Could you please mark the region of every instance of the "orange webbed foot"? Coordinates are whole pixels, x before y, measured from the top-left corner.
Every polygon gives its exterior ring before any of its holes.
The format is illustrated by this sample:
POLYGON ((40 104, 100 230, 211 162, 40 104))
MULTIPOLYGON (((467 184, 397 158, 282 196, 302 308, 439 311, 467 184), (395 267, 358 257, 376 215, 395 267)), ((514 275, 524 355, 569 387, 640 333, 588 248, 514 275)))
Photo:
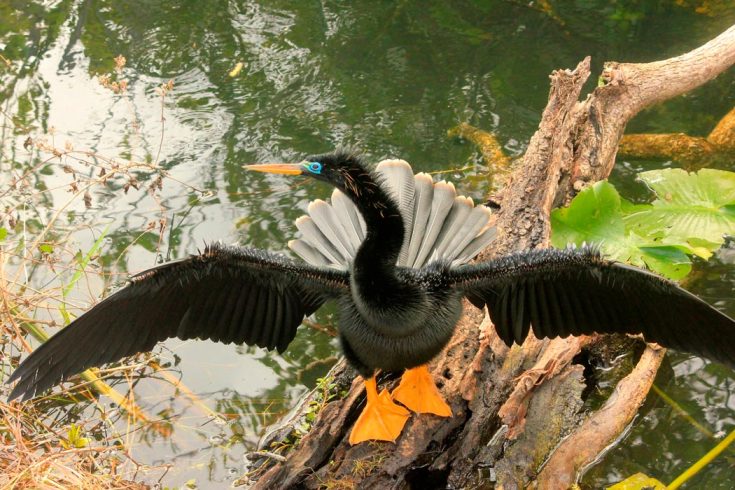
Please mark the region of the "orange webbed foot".
POLYGON ((367 395, 367 404, 358 418, 349 437, 349 441, 351 445, 370 440, 375 440, 395 442, 402 430, 406 422, 410 416, 410 412, 404 408, 394 403, 389 393, 385 390, 378 394, 375 378, 365 380, 367 395))
POLYGON ((406 370, 403 375, 399 386, 393 391, 392 395, 395 400, 400 402, 411 410, 418 413, 430 413, 444 417, 448 417, 452 415, 451 409, 442 397, 426 365, 423 365, 415 368, 406 370))

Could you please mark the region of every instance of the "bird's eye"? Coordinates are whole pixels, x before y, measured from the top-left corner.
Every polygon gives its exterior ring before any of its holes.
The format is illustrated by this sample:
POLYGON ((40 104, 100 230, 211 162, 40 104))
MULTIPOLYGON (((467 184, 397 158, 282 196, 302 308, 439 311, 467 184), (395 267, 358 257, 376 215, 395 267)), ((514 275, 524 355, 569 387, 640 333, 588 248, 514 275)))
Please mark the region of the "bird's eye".
POLYGON ((322 170, 322 164, 318 162, 309 162, 305 164, 305 166, 309 172, 316 174, 320 174, 322 170))

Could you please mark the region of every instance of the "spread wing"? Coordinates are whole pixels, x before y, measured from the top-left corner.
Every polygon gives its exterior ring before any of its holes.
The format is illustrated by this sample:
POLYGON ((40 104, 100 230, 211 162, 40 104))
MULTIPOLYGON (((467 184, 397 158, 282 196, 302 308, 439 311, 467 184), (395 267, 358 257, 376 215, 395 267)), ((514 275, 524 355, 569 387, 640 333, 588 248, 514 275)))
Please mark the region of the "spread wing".
POLYGON ((602 259, 596 249, 578 249, 529 251, 488 262, 457 267, 450 270, 451 281, 479 309, 486 305, 500 337, 508 344, 523 342, 531 327, 538 338, 598 333, 642 333, 646 340, 713 359, 735 367, 735 321, 677 285, 652 273, 627 265, 602 259))
POLYGON ((203 253, 180 261, 171 262, 136 275, 127 286, 103 300, 36 349, 12 374, 8 382, 19 380, 8 398, 30 398, 78 372, 140 352, 150 350, 158 342, 171 337, 209 339, 222 342, 255 345, 283 351, 291 341, 303 319, 319 308, 325 300, 348 291, 349 280, 346 272, 297 263, 282 256, 255 249, 231 247, 216 244, 207 247, 203 253))

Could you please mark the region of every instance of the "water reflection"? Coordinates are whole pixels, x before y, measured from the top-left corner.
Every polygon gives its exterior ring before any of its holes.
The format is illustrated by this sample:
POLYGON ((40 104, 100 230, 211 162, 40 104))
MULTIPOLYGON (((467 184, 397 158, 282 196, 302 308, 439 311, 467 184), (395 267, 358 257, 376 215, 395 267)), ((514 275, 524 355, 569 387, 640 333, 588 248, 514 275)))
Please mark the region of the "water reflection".
MULTIPOLYGON (((651 60, 682 52, 712 37, 735 20, 732 8, 709 17, 675 5, 596 2, 552 5, 548 11, 516 2, 330 2, 184 1, 38 0, 0 3, 0 188, 25 172, 31 183, 25 202, 2 202, 17 212, 29 232, 38 231, 65 205, 58 217, 59 233, 68 232, 69 249, 88 250, 106 225, 110 226, 99 261, 110 276, 90 277, 71 292, 67 301, 82 308, 127 272, 144 269, 164 259, 183 257, 215 239, 282 251, 295 233, 292 223, 312 198, 328 196, 330 189, 317 182, 297 182, 241 171, 242 163, 292 160, 342 144, 362 148, 372 160, 401 155, 423 171, 470 166, 473 170, 448 175, 463 190, 482 200, 484 189, 470 178, 485 171, 474 148, 445 138, 445 131, 463 120, 495 132, 511 155, 521 154, 540 117, 548 92, 547 76, 554 68, 574 66, 586 54, 599 66, 603 59, 651 60), (64 149, 66 145, 120 161, 152 162, 168 172, 161 192, 146 192, 157 173, 147 168, 134 172, 141 189, 124 192, 125 178, 94 187, 90 209, 80 199, 70 200, 71 175, 61 168, 65 162, 87 178, 96 177, 98 169, 23 146, 29 135, 64 149), (99 84, 99 74, 114 73, 114 58, 121 53, 128 61, 120 76, 128 80, 128 92, 116 95, 99 84), (175 89, 163 99, 155 89, 173 78, 175 89), (237 77, 228 75, 237 62, 244 65, 237 77)), ((320 373, 301 372, 312 360, 332 357, 337 349, 329 336, 304 328, 283 358, 258 349, 171 340, 160 354, 208 408, 232 415, 222 426, 214 423, 202 409, 156 378, 138 381, 134 393, 149 413, 170 416, 169 438, 157 430, 135 430, 130 441, 137 461, 153 464, 174 462, 165 481, 174 486, 196 477, 198 482, 223 482, 242 469, 242 454, 253 446, 263 428, 277 419, 320 373)), ((591 485, 599 486, 640 469, 663 476, 678 473, 713 443, 659 403, 648 410, 631 436, 588 476, 591 485)), ((672 355, 673 374, 661 388, 715 432, 733 427, 730 371, 683 355, 672 355)), ((631 130, 704 133, 730 108, 733 92, 731 80, 724 76, 692 94, 652 108, 632 123, 631 130)), ((734 314, 732 265, 707 264, 691 287, 727 311, 734 314)), ((65 282, 73 271, 46 271, 39 265, 29 279, 38 289, 65 282)), ((727 459, 700 481, 712 488, 726 480, 727 459)), ((617 171, 615 178, 630 188, 633 171, 650 164, 633 162, 617 171)), ((37 315, 59 320, 56 304, 37 315)))

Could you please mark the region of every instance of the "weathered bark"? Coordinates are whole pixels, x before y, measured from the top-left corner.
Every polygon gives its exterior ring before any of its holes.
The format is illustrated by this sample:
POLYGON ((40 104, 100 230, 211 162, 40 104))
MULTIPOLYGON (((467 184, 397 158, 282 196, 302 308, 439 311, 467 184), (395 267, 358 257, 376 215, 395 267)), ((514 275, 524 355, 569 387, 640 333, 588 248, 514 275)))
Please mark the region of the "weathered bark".
POLYGON ((607 62, 601 76, 607 84, 595 90, 582 105, 587 106, 583 112, 588 119, 581 127, 582 133, 576 138, 581 150, 572 167, 575 187, 579 187, 584 183, 590 183, 597 177, 608 175, 614 164, 617 147, 627 122, 640 111, 649 106, 687 92, 711 80, 735 63, 735 27, 731 27, 711 41, 696 49, 680 56, 661 61, 643 64, 607 62), (603 168, 595 169, 599 165, 603 168))
MULTIPOLYGON (((375 443, 350 446, 345 438, 364 400, 362 383, 353 383, 345 399, 328 403, 309 431, 288 456, 261 475, 254 488, 444 488, 447 484, 457 488, 482 487, 489 479, 498 488, 523 488, 536 481, 544 460, 565 457, 552 455, 562 438, 570 434, 587 445, 571 465, 548 465, 543 471, 543 488, 564 488, 576 479, 578 470, 591 461, 628 423, 638 405, 638 398, 627 404, 622 417, 604 408, 580 425, 583 384, 582 368, 571 361, 587 339, 538 340, 530 336, 522 346, 505 347, 484 313, 467 304, 452 341, 432 364, 432 371, 454 414, 445 420, 431 415, 412 416, 397 444, 375 443), (596 426, 599 438, 584 438, 589 424, 597 424, 599 416, 611 422, 596 426)), ((643 108, 705 83, 735 62, 735 28, 731 28, 709 43, 683 56, 648 64, 607 63, 603 76, 608 84, 595 89, 584 101, 579 101, 580 90, 590 73, 588 57, 573 70, 559 70, 552 74, 549 101, 536 134, 532 138, 525 154, 517 163, 504 189, 495 197, 500 206, 497 219, 499 238, 481 258, 549 245, 549 213, 553 206, 566 202, 584 185, 606 177, 614 165, 616 150, 627 121, 643 108)), ((660 358, 646 354, 625 382, 640 389, 642 397, 648 391, 641 381, 653 378, 660 358)), ((333 372, 341 379, 350 374, 342 362, 333 372)), ((395 378, 380 383, 390 389, 395 385, 395 378)), ((576 453, 567 443, 559 450, 576 453)))

